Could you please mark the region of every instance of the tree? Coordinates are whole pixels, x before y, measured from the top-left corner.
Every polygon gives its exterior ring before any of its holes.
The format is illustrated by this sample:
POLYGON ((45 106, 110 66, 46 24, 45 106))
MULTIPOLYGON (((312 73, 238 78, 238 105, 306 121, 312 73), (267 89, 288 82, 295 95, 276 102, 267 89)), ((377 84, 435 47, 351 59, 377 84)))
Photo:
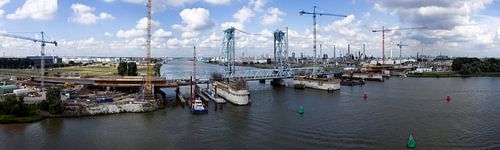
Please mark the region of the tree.
POLYGON ((127 62, 120 62, 117 68, 118 74, 122 76, 128 75, 127 74, 127 62))
POLYGON ((46 106, 43 106, 43 104, 42 104, 42 108, 45 107, 47 111, 48 111, 52 114, 61 114, 64 110, 64 106, 62 102, 60 93, 60 89, 56 88, 50 88, 47 90, 46 97, 46 106))
POLYGON ((22 97, 18 97, 15 95, 7 95, 2 103, 1 101, 0 104, 0 113, 2 114, 20 116, 26 116, 31 114, 31 110, 24 103, 24 98, 22 97))
POLYGON ((136 76, 138 75, 137 70, 137 66, 135 62, 128 62, 127 67, 127 75, 130 76, 136 76))

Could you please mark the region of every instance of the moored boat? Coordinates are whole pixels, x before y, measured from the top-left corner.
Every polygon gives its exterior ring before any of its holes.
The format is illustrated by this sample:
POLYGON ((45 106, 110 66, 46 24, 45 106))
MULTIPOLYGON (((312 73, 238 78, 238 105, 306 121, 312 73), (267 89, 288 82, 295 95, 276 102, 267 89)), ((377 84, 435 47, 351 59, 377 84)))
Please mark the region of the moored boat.
POLYGON ((307 77, 305 76, 295 76, 293 83, 295 88, 295 85, 300 86, 302 83, 305 87, 310 88, 324 90, 330 91, 339 90, 340 88, 340 81, 339 79, 325 78, 307 77))

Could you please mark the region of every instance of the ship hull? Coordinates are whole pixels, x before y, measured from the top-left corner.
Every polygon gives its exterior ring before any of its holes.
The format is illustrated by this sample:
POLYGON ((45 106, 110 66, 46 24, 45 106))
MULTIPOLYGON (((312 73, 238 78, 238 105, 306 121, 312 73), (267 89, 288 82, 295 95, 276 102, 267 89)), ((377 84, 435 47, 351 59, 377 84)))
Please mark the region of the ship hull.
POLYGON ((323 90, 331 91, 340 90, 340 82, 334 81, 327 81, 308 79, 294 79, 294 85, 302 86, 302 85, 308 88, 323 90))

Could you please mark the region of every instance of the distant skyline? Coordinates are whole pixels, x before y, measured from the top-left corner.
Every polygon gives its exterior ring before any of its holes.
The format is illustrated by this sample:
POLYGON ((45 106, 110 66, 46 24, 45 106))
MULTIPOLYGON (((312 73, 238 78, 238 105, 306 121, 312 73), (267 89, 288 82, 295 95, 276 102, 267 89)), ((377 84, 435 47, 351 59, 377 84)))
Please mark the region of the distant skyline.
MULTIPOLYGON (((323 45, 323 52, 333 56, 333 46, 346 53, 348 44, 351 44, 351 52, 362 51, 362 44, 366 44, 366 53, 377 57, 381 56, 381 33, 373 33, 371 29, 381 29, 382 25, 387 28, 426 27, 430 29, 390 32, 386 32, 386 57, 390 56, 391 48, 395 57, 399 56, 399 48, 395 45, 400 41, 410 46, 403 48, 403 56, 413 56, 422 51, 427 55, 437 55, 441 53, 445 55, 456 56, 500 57, 500 0, 346 0, 342 1, 322 0, 153 0, 154 9, 153 20, 153 57, 165 56, 169 57, 192 56, 192 46, 198 47, 200 56, 215 56, 221 54, 223 30, 231 26, 253 34, 251 35, 237 33, 237 56, 245 55, 256 56, 273 53, 272 32, 278 29, 283 30, 288 26, 290 33, 290 53, 312 55, 312 16, 299 14, 300 10, 311 11, 314 5, 318 6, 318 11, 323 12, 347 15, 346 18, 326 16, 318 16, 318 43, 323 45)), ((49 39, 59 41, 59 47, 48 46, 46 53, 51 54, 53 50, 58 56, 125 56, 136 57, 145 56, 146 0, 4 0, 0 0, 0 32, 7 32, 18 35, 36 37, 35 32, 45 31, 49 39)), ((32 42, 0 37, 0 55, 15 56, 39 55, 40 46, 32 42)))

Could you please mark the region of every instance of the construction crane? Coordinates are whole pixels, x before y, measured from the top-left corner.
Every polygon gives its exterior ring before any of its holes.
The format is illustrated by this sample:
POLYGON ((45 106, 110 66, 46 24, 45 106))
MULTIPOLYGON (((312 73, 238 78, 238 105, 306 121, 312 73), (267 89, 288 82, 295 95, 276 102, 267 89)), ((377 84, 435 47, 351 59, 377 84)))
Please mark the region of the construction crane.
POLYGON ((382 25, 382 29, 376 30, 372 30, 372 32, 382 32, 382 64, 384 64, 385 58, 385 32, 390 31, 408 30, 422 29, 426 29, 426 27, 422 27, 406 28, 402 28, 388 29, 383 26, 382 25))
POLYGON ((400 52, 399 55, 400 53, 399 59, 402 59, 402 47, 408 46, 409 45, 404 45, 401 40, 397 45, 399 48, 400 52))
POLYGON ((302 15, 306 14, 314 16, 313 17, 313 21, 314 29, 313 27, 314 37, 314 42, 313 49, 314 59, 313 61, 315 65, 317 64, 316 45, 317 41, 316 36, 317 38, 317 30, 316 28, 317 24, 316 19, 317 15, 322 16, 328 16, 343 17, 347 17, 346 15, 342 15, 326 13, 320 13, 316 12, 316 10, 317 6, 314 6, 313 11, 314 12, 307 12, 303 10, 299 12, 301 16, 302 15))
POLYGON ((151 41, 152 33, 151 35, 152 29, 152 0, 148 0, 147 5, 147 30, 146 49, 147 53, 146 58, 146 73, 147 71, 146 78, 146 83, 144 99, 147 100, 153 100, 154 98, 153 88, 152 81, 152 75, 153 71, 151 65, 151 41))
POLYGON ((52 44, 56 46, 59 44, 55 41, 46 41, 44 32, 40 32, 41 34, 41 39, 39 39, 28 37, 16 35, 5 33, 0 33, 0 36, 12 38, 25 40, 32 41, 36 43, 41 43, 41 52, 40 50, 41 58, 40 68, 41 82, 41 91, 43 91, 44 84, 45 68, 45 48, 46 44, 52 44))

